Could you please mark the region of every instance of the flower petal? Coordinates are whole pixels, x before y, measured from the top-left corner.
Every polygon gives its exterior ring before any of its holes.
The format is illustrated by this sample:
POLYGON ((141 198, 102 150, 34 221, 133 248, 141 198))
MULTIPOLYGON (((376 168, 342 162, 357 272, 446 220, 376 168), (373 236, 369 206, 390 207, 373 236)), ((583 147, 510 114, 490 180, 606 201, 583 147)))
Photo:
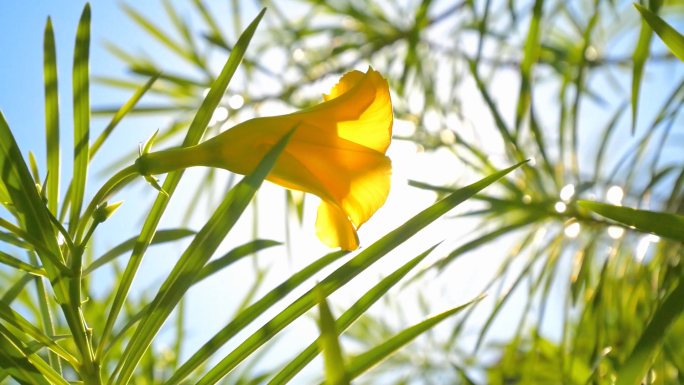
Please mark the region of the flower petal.
POLYGON ((322 199, 316 226, 319 237, 326 245, 352 251, 358 247, 356 232, 385 202, 390 190, 392 161, 384 154, 390 142, 393 120, 392 109, 387 81, 370 67, 366 74, 356 71, 346 74, 325 98, 325 103, 288 115, 253 119, 240 124, 200 145, 205 156, 201 165, 224 168, 233 172, 246 175, 252 173, 259 161, 282 136, 296 126, 296 131, 267 179, 281 186, 317 195, 322 199))
POLYGON ((368 71, 363 77, 359 71, 348 72, 331 91, 330 95, 326 97, 327 101, 319 105, 292 114, 313 125, 326 129, 336 129, 338 136, 385 154, 390 143, 392 131, 393 119, 391 102, 388 83, 380 74, 369 67, 368 71))
POLYGON ((343 75, 339 82, 332 88, 329 95, 323 94, 323 98, 326 102, 335 98, 345 93, 354 87, 358 82, 362 80, 365 75, 363 72, 356 70, 347 73, 343 75))
MULTIPOLYGON (((305 192, 311 192, 315 187, 310 182, 313 178, 323 186, 333 201, 339 205, 357 228, 364 223, 384 204, 390 190, 391 176, 391 160, 385 155, 338 137, 307 134, 307 127, 303 126, 301 131, 297 131, 285 151, 306 168, 306 172, 295 171, 292 163, 288 162, 289 171, 277 164, 272 173, 273 177, 279 177, 282 172, 288 172, 287 179, 294 180, 295 172, 305 192), (303 183, 308 172, 312 177, 306 178, 306 187, 303 183), (305 137, 299 141, 298 133, 305 137)), ((325 200, 326 196, 313 192, 325 200)))
POLYGON ((343 250, 353 251, 357 249, 359 245, 358 237, 354 228, 349 220, 337 205, 322 201, 318 208, 316 224, 316 235, 324 244, 332 248, 339 247, 343 250))

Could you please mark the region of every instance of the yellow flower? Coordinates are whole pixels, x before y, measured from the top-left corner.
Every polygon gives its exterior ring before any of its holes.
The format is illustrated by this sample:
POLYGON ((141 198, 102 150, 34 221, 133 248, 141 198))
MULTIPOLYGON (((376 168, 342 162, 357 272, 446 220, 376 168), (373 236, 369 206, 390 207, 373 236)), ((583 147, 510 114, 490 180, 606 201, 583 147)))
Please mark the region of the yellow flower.
POLYGON ((175 169, 197 166, 219 167, 243 175, 251 174, 261 160, 277 141, 294 127, 298 128, 278 160, 267 180, 286 188, 313 194, 321 198, 316 221, 316 234, 321 241, 330 247, 340 247, 344 250, 356 250, 360 244, 356 232, 385 202, 390 189, 391 161, 385 154, 391 139, 393 119, 388 83, 378 72, 369 67, 367 73, 353 71, 345 74, 328 95, 323 95, 325 103, 287 115, 252 119, 236 126, 194 147, 146 154, 138 161, 147 174, 161 174, 175 169))

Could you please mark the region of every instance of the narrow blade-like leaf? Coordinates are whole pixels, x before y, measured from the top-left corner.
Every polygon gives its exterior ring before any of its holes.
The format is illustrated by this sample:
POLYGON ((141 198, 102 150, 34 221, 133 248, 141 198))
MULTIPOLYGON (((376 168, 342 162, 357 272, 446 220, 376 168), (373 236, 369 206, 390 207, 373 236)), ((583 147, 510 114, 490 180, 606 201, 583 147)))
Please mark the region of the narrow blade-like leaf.
POLYGON ((47 273, 41 268, 36 267, 26 263, 4 252, 0 251, 0 263, 7 265, 34 275, 47 277, 47 273))
POLYGON ((684 310, 684 283, 680 282, 678 285, 657 310, 629 356, 622 364, 617 374, 616 385, 631 385, 638 384, 645 375, 653 359, 660 347, 662 339, 674 322, 678 319, 684 310))
MULTIPOLYGON (((103 334, 95 357, 102 356, 109 335, 120 312, 144 255, 153 237, 159 222, 183 174, 182 169, 168 174, 162 188, 168 195, 159 193, 152 209, 146 220, 120 283, 104 328, 103 334)), ((182 146, 186 147, 198 144, 205 132, 212 115, 223 97, 232 77, 241 61, 255 31, 265 12, 265 8, 255 19, 240 37, 234 49, 231 53, 221 73, 212 86, 202 104, 190 126, 182 146)))
POLYGON ((49 349, 66 359, 73 364, 77 363, 76 359, 60 346, 58 345, 50 338, 24 318, 9 307, 6 303, 0 302, 0 319, 2 319, 23 332, 28 336, 45 345, 49 349))
POLYGON ((171 273, 162 286, 151 305, 147 316, 141 321, 129 343, 120 362, 121 371, 115 383, 119 385, 127 384, 142 356, 165 321, 182 297, 196 279, 201 270, 240 217, 277 161, 296 129, 295 127, 281 139, 265 156, 251 175, 247 176, 229 193, 216 211, 205 225, 195 237, 190 245, 183 254, 171 273))
POLYGON ((74 235, 78 224, 84 197, 89 159, 90 100, 89 95, 89 65, 90 31, 91 12, 90 5, 86 4, 78 25, 74 55, 73 76, 74 132, 74 168, 71 193, 71 207, 69 227, 70 234, 74 235))
MULTIPOLYGON (((43 359, 33 352, 18 338, 11 333, 7 328, 0 324, 0 339, 4 339, 4 346, 0 346, 0 354, 5 348, 5 354, 11 357, 15 363, 24 366, 28 371, 32 367, 42 374, 51 384, 60 385, 70 385, 67 381, 50 367, 43 359), (22 363, 22 357, 23 355, 31 366, 25 365, 26 361, 22 363)), ((40 381, 39 377, 32 376, 40 381)))
POLYGON ((456 314, 465 308, 471 305, 474 301, 472 301, 461 306, 457 307, 421 322, 405 330, 383 343, 355 358, 347 367, 348 378, 354 379, 380 363, 389 357, 422 334, 447 318, 456 314))
MULTIPOLYGON (((410 261, 385 278, 365 294, 337 320, 335 325, 338 335, 342 333, 347 329, 371 307, 375 303, 438 246, 435 245, 410 261)), ((320 347, 316 340, 301 353, 275 376, 267 385, 282 385, 289 381, 320 353, 320 347)))
POLYGON ((281 245, 281 243, 277 241, 257 239, 246 244, 235 248, 221 257, 212 261, 202 268, 194 283, 197 283, 217 272, 221 270, 240 259, 257 252, 270 247, 281 245))
POLYGON ((684 243, 684 217, 673 214, 635 209, 587 201, 578 201, 579 205, 600 215, 629 226, 632 226, 641 231, 651 233, 684 243))
POLYGON ((183 364, 164 385, 175 385, 179 384, 196 369, 206 362, 217 350, 272 306, 283 298, 322 269, 349 253, 346 251, 337 251, 328 254, 317 260, 295 274, 265 295, 259 300, 242 311, 227 325, 202 346, 194 355, 183 364))
POLYGON ((649 10, 638 4, 633 4, 641 14, 642 16, 650 26, 659 36, 677 58, 684 61, 684 37, 678 32, 658 16, 649 10))
POLYGON ((3 333, 0 333, 0 367, 4 369, 7 373, 19 383, 23 385, 29 384, 32 385, 51 385, 44 376, 26 357, 3 333))
POLYGON ((519 131, 521 123, 530 105, 531 95, 531 73, 533 65, 538 59, 540 50, 539 37, 539 28, 541 19, 544 0, 536 0, 534 5, 533 12, 524 49, 524 58, 520 68, 521 76, 521 84, 516 113, 516 133, 519 131))
POLYGON ((159 77, 160 74, 155 75, 136 91, 126 103, 115 113, 110 122, 91 146, 89 156, 92 159, 112 132, 123 118, 127 114, 135 107, 138 102, 152 86, 159 77))
MULTIPOLYGON (((83 276, 86 276, 96 270, 134 248, 138 237, 132 237, 107 252, 97 259, 83 271, 83 276)), ((165 243, 174 241, 196 234, 195 231, 187 229, 172 229, 168 230, 163 230, 156 232, 150 244, 153 245, 165 243)))
POLYGON ((59 125, 59 103, 55 40, 51 20, 48 16, 44 34, 44 72, 45 94, 46 144, 47 148, 47 166, 48 178, 47 183, 48 189, 47 193, 49 210, 55 215, 57 215, 60 185, 60 158, 59 125))
POLYGON ((317 286, 316 295, 317 293, 319 304, 319 327, 321 334, 318 341, 321 350, 323 354, 326 382, 327 385, 349 385, 344 366, 342 351, 338 339, 338 333, 336 329, 335 320, 332 314, 321 286, 317 286))
MULTIPOLYGON (((326 297, 344 285, 371 265, 425 227, 461 203, 527 162, 523 162, 492 175, 461 189, 423 211, 367 248, 353 259, 338 269, 320 283, 324 288, 326 297)), ((198 382, 198 385, 206 385, 215 384, 258 348, 264 344, 280 331, 315 305, 317 301, 312 290, 302 296, 261 328, 227 356, 198 382)))

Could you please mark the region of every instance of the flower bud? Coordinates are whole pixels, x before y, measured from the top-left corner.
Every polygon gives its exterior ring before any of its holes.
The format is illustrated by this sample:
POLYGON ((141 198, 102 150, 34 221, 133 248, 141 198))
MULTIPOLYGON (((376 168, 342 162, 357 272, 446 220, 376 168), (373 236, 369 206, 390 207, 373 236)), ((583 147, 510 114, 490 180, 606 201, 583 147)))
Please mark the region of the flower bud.
POLYGON ((99 223, 105 222, 118 208, 124 201, 120 201, 109 205, 105 201, 103 204, 99 205, 97 209, 93 213, 92 217, 94 222, 99 223))

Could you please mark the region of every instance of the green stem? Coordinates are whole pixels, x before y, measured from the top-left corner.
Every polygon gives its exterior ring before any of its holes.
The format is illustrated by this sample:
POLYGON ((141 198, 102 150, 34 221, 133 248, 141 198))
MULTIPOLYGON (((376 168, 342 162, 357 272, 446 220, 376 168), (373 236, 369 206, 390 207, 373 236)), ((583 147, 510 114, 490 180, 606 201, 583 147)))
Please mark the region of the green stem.
POLYGON ((84 213, 79 222, 74 242, 80 244, 79 240, 81 239, 90 218, 97 207, 116 186, 130 176, 138 174, 138 165, 131 165, 118 172, 107 181, 94 196, 84 213))
MULTIPOLYGON (((207 147, 210 142, 206 142, 200 145, 183 148, 178 148, 144 154, 137 159, 135 165, 141 175, 157 175, 196 166, 214 166, 215 161, 212 161, 218 151, 212 151, 212 147, 207 147)), ((221 167, 217 163, 216 167, 221 167)))
POLYGON ((73 268, 68 270, 72 276, 69 295, 71 299, 69 306, 65 306, 64 311, 71 330, 79 331, 74 336, 74 340, 82 356, 84 367, 79 373, 85 384, 101 384, 99 365, 94 358, 91 343, 88 337, 84 320, 81 314, 81 297, 82 259, 84 246, 96 227, 96 223, 91 227, 83 242, 79 242, 93 213, 97 207, 113 189, 129 177, 137 174, 138 167, 133 165, 123 169, 110 178, 95 195, 79 221, 76 234, 72 241, 77 244, 71 263, 73 268))
POLYGON ((102 385, 101 375, 100 374, 101 372, 99 364, 94 364, 91 372, 85 372, 79 373, 83 381, 84 385, 102 385))

